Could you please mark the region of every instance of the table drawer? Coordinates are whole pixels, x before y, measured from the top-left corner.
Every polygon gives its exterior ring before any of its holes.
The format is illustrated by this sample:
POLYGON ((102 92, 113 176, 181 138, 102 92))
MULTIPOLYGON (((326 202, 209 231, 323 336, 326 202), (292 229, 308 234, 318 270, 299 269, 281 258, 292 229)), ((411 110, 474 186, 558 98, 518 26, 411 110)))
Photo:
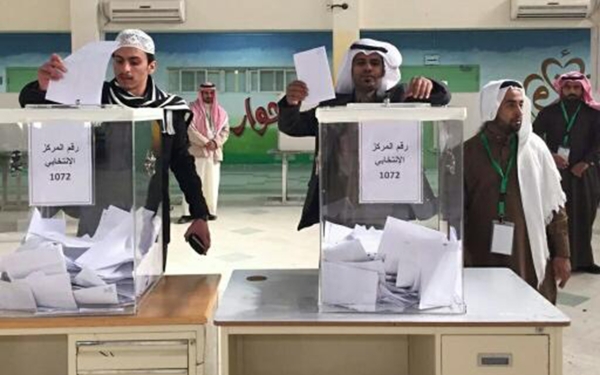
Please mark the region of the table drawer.
POLYGON ((78 375, 189 375, 188 370, 166 370, 162 369, 154 370, 148 369, 150 370, 110 370, 90 371, 86 371, 78 372, 78 375))
POLYGON ((95 341, 77 342, 77 369, 79 373, 83 371, 110 370, 120 370, 167 369, 173 370, 180 369, 189 369, 189 340, 120 340, 118 341, 95 341))
POLYGON ((544 335, 502 335, 498 336, 486 335, 442 335, 442 375, 549 375, 549 337, 544 335))

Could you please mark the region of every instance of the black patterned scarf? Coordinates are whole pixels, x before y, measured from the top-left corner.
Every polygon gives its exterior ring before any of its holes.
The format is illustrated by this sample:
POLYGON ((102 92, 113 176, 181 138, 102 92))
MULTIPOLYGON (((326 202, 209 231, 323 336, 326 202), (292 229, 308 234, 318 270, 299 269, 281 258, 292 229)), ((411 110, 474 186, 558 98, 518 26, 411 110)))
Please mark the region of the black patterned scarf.
POLYGON ((172 111, 185 111, 184 119, 188 125, 192 118, 192 113, 186 101, 180 97, 164 92, 155 85, 151 76, 148 76, 148 80, 146 90, 143 96, 135 96, 119 86, 118 82, 114 78, 109 84, 109 104, 114 104, 134 108, 164 108, 163 133, 171 135, 176 134, 172 122, 172 111))

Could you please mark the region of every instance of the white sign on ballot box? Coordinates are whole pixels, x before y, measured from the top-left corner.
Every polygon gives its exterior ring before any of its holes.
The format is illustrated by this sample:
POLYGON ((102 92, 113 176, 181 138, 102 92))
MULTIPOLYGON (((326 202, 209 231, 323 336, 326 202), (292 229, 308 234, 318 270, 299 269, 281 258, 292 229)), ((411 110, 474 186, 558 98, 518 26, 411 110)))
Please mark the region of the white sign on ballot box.
POLYGON ((74 121, 49 121, 43 123, 39 122, 31 124, 29 134, 29 200, 31 206, 60 206, 89 205, 93 204, 92 144, 92 124, 88 122, 74 121))
POLYGON ((360 174, 359 199, 360 203, 422 203, 422 166, 421 123, 417 121, 373 121, 359 123, 360 148, 359 152, 360 174))

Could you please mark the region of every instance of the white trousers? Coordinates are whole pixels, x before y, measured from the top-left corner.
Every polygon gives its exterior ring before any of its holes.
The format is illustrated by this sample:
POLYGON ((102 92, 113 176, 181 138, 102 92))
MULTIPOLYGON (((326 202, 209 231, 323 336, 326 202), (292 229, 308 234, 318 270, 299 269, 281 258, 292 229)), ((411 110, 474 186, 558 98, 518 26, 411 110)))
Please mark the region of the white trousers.
MULTIPOLYGON (((205 158, 195 157, 195 163, 196 171, 202 182, 202 192, 205 198, 210 214, 215 215, 217 214, 217 208, 218 194, 220 179, 220 162, 215 162, 213 158, 205 158)), ((183 211, 182 215, 189 215, 189 207, 184 196, 182 207, 183 211)))

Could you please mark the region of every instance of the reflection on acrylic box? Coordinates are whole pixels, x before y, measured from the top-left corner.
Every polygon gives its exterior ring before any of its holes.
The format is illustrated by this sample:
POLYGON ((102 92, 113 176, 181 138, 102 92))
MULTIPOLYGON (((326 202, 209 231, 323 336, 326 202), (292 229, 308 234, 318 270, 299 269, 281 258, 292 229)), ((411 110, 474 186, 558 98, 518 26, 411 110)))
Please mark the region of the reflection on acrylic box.
POLYGON ((321 311, 398 312, 416 312, 459 313, 464 312, 462 297, 462 247, 453 229, 448 236, 438 231, 410 222, 388 217, 384 229, 366 228, 360 225, 350 228, 329 222, 325 223, 321 264, 321 311))
POLYGON ((155 268, 161 269, 162 257, 152 249, 162 248, 157 243, 162 227, 160 216, 141 207, 135 214, 110 205, 102 214, 94 236, 75 237, 68 234, 65 218, 44 218, 38 209, 33 210, 28 230, 22 244, 13 252, 0 257, 0 315, 9 312, 50 313, 91 311, 95 307, 120 308, 132 305, 136 298, 136 286, 145 284, 137 280, 134 264, 136 257, 141 276, 151 276, 156 274, 155 268), (133 249, 133 235, 136 235, 137 250, 133 249), (137 223, 134 233, 134 219, 137 223))

